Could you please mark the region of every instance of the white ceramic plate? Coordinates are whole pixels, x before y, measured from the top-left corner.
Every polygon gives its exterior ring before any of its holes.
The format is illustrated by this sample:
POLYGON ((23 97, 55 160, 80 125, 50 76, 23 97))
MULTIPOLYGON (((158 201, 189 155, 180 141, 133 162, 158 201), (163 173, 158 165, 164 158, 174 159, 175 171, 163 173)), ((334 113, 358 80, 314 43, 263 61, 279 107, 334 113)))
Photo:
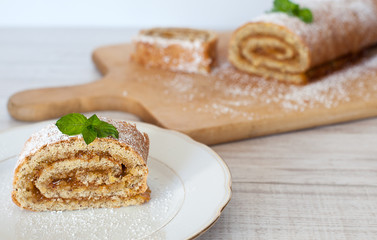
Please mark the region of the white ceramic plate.
POLYGON ((147 204, 115 209, 92 209, 75 211, 41 212, 33 212, 20 209, 11 200, 12 181, 14 168, 17 157, 22 148, 24 143, 31 134, 45 126, 46 122, 25 126, 0 133, 0 233, 1 239, 101 239, 181 239, 194 238, 208 229, 218 218, 231 197, 231 177, 229 169, 224 162, 214 151, 184 135, 176 132, 159 128, 155 126, 143 123, 136 123, 139 130, 148 133, 151 143, 148 163, 149 171, 148 184, 152 190, 151 199, 147 204))

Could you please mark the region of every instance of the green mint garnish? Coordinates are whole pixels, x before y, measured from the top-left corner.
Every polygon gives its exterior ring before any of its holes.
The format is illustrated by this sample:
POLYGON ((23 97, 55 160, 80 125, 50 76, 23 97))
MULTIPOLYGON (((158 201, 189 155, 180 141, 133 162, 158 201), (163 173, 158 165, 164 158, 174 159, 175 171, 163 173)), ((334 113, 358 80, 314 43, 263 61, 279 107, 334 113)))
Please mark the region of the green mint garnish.
POLYGON ((119 133, 116 128, 112 125, 106 122, 102 121, 94 114, 88 120, 84 115, 77 113, 72 113, 64 116, 59 119, 56 123, 56 125, 60 131, 64 134, 71 135, 69 136, 75 135, 82 134, 84 140, 87 145, 94 141, 97 137, 100 138, 111 136, 118 139, 119 137, 119 133))
POLYGON ((283 12, 291 16, 293 16, 297 17, 306 23, 311 23, 313 20, 313 16, 311 11, 307 8, 300 8, 300 6, 299 5, 294 3, 289 0, 274 0, 273 4, 274 4, 273 8, 270 12, 283 12))

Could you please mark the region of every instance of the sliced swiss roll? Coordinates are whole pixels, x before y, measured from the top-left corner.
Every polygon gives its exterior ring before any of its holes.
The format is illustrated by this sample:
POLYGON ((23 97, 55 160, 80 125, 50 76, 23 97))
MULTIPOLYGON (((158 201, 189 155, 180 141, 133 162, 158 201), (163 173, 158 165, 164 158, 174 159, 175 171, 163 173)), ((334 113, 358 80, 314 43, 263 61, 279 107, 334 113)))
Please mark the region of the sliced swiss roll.
POLYGON ((26 143, 21 153, 15 170, 12 197, 13 201, 22 208, 35 211, 60 210, 72 210, 90 208, 110 208, 141 204, 150 200, 150 191, 147 185, 147 177, 148 173, 147 162, 149 147, 149 139, 147 134, 139 132, 134 124, 121 121, 103 120, 111 124, 119 131, 119 138, 109 137, 97 138, 89 144, 85 143, 81 135, 68 136, 63 134, 53 123, 32 135, 26 143))
POLYGON ((315 71, 337 66, 339 62, 343 62, 344 57, 350 56, 377 42, 377 0, 296 0, 300 7, 311 9, 314 20, 310 23, 306 23, 296 17, 290 16, 284 13, 267 13, 242 26, 232 34, 229 47, 229 60, 236 68, 245 72, 286 82, 299 84, 306 83, 312 76, 316 76, 315 71))
POLYGON ((161 68, 166 70, 193 73, 205 74, 210 72, 211 67, 214 63, 216 54, 216 46, 218 38, 217 34, 211 31, 185 28, 154 28, 143 30, 134 38, 134 51, 131 57, 133 61, 145 66, 161 68))

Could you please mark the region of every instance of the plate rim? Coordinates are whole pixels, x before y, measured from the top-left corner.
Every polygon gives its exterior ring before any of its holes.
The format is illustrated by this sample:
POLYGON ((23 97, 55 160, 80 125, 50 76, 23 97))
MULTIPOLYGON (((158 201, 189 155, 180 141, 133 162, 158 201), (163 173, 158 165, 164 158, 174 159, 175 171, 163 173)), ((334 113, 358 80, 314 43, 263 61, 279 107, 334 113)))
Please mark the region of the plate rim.
MULTIPOLYGON (((202 143, 195 140, 189 136, 181 132, 174 130, 160 127, 153 124, 148 123, 139 121, 127 120, 123 120, 115 118, 113 120, 127 121, 127 122, 136 124, 136 127, 141 124, 144 127, 158 131, 163 131, 176 136, 184 140, 189 143, 194 145, 204 150, 216 159, 216 161, 221 167, 224 173, 225 186, 224 184, 225 193, 221 201, 215 214, 212 215, 208 221, 208 222, 201 226, 199 230, 192 235, 187 237, 187 239, 194 239, 198 237, 210 229, 219 219, 222 213, 229 203, 232 197, 233 192, 232 187, 232 175, 229 167, 227 163, 222 159, 218 153, 208 146, 202 143)), ((39 126, 43 127, 43 126, 53 122, 58 119, 53 119, 51 120, 41 121, 19 126, 15 126, 7 129, 0 130, 0 135, 5 134, 9 132, 16 131, 22 131, 23 129, 27 129, 39 126)), ((10 159, 13 155, 9 157, 10 159)))

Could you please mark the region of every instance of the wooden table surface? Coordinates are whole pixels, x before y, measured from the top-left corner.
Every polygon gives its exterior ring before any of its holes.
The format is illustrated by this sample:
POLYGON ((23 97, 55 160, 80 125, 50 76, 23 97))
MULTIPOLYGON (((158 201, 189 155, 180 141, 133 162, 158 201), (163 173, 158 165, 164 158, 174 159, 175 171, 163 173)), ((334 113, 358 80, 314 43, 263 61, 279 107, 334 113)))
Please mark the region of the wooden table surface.
MULTIPOLYGON (((377 239, 377 119, 367 119, 353 122, 323 127, 211 146, 224 160, 230 168, 233 179, 233 197, 215 225, 198 238, 201 239, 377 239)), ((8 29, 2 28, 0 34, 0 132, 16 126, 31 124, 14 120, 7 113, 6 104, 11 94, 26 89, 57 86, 72 85, 93 81, 101 77, 91 61, 91 53, 97 46, 127 42, 137 33, 136 29, 8 29)), ((125 113, 107 111, 98 114, 120 119, 139 120, 135 116, 125 113)))

